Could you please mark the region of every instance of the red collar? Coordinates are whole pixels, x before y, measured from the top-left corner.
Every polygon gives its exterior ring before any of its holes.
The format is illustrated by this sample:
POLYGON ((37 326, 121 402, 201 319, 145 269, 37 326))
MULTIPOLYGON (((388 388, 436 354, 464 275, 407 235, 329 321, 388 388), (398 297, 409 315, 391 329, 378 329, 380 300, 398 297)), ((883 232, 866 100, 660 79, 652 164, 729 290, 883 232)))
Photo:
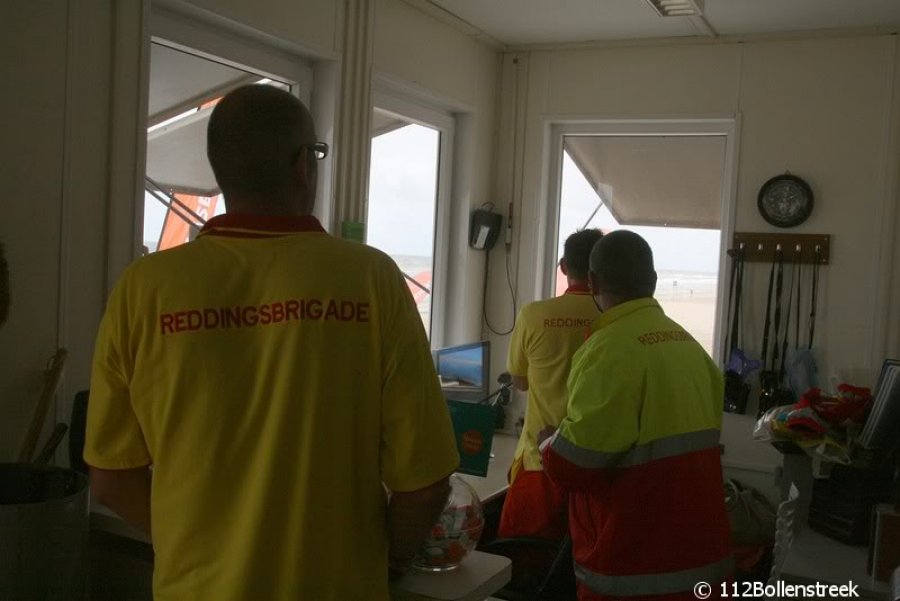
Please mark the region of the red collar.
POLYGON ((565 290, 564 294, 590 294, 590 290, 588 286, 583 284, 573 284, 565 290))
POLYGON ((231 237, 256 238, 281 236, 301 232, 307 232, 326 233, 319 222, 313 215, 293 216, 268 216, 248 214, 231 214, 228 213, 211 218, 206 223, 198 235, 218 235, 231 237))

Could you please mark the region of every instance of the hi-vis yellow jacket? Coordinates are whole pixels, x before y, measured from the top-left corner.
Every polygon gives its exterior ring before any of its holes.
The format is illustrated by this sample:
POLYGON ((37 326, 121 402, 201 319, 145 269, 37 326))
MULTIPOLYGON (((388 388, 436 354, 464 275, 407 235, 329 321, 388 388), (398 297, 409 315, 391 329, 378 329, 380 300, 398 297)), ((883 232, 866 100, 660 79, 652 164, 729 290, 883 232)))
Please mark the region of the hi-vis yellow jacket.
POLYGON ((581 599, 664 598, 693 598, 693 587, 700 582, 712 583, 714 592, 731 571, 731 557, 718 444, 724 391, 720 372, 703 349, 681 326, 667 318, 655 300, 647 298, 623 303, 603 313, 594 323, 594 333, 575 355, 568 383, 569 399, 566 418, 543 454, 544 467, 551 479, 571 492, 570 525, 581 599))

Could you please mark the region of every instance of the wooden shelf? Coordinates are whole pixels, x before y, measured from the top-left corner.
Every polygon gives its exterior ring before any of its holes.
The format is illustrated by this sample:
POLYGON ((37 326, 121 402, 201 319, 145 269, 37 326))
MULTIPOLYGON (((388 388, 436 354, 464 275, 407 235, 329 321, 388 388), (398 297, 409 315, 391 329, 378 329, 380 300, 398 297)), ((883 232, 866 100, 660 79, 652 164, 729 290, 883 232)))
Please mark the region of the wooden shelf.
POLYGON ((801 264, 811 264, 828 265, 830 258, 830 235, 822 234, 786 234, 737 232, 733 237, 733 241, 729 254, 733 256, 738 249, 743 249, 744 260, 748 262, 772 262, 779 247, 783 252, 784 262, 789 264, 794 262, 799 251, 801 264))

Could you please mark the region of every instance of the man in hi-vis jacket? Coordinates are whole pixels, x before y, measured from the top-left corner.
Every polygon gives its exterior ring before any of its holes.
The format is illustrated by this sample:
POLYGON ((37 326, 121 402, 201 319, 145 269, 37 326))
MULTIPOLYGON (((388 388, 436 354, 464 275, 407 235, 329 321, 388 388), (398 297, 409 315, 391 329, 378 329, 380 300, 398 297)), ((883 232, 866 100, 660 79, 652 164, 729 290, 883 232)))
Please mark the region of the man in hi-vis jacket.
POLYGON ((679 325, 667 317, 653 297, 657 281, 650 247, 640 236, 625 230, 606 234, 592 249, 589 275, 592 293, 603 313, 594 321, 592 335, 575 355, 568 383, 568 411, 558 430, 542 447, 543 468, 554 482, 570 492, 570 528, 580 600, 665 599, 719 598, 732 565, 718 443, 722 416, 723 383, 721 373, 702 347, 679 325))

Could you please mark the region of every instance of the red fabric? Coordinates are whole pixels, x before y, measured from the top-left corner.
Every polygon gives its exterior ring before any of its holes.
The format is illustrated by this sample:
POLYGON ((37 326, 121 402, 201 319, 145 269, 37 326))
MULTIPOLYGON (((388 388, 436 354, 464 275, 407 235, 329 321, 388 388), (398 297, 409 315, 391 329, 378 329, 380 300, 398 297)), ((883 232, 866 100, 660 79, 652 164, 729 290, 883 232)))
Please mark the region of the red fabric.
POLYGON ((531 471, 519 470, 513 482, 507 492, 502 511, 498 532, 498 538, 534 537, 560 541, 565 535, 567 530, 567 517, 568 495, 551 481, 543 471, 531 471))
POLYGON ((585 284, 580 284, 576 283, 568 286, 564 293, 565 294, 590 294, 590 288, 585 284))
POLYGON ((313 215, 287 216, 276 216, 230 213, 226 213, 209 219, 201 230, 201 234, 212 234, 241 237, 248 237, 246 233, 228 231, 233 229, 244 230, 252 230, 261 234, 267 233, 276 235, 288 232, 325 232, 320 223, 313 215))
MULTIPOLYGON (((594 469, 583 468, 565 459, 548 446, 543 453, 544 468, 552 480, 570 491, 570 530, 573 541, 573 557, 576 563, 598 574, 618 576, 675 572, 715 563, 730 555, 730 528, 725 505, 719 451, 717 447, 658 460, 626 468, 594 469)), ((601 599, 605 597, 583 597, 587 599, 601 599)))

